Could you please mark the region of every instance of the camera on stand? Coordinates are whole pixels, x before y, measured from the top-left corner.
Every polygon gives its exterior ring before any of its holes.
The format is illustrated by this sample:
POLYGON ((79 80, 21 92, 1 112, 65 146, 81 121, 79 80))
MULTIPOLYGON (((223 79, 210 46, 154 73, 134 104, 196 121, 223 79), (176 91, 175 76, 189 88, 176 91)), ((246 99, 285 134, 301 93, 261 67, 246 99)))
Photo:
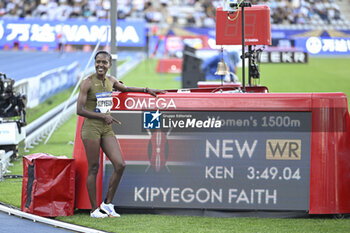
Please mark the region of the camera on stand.
MULTIPOLYGON (((260 74, 259 67, 257 63, 257 62, 259 59, 259 57, 263 50, 262 48, 256 49, 252 49, 252 46, 250 45, 248 46, 248 50, 249 51, 245 52, 245 57, 248 58, 248 73, 249 71, 248 78, 249 76, 248 83, 251 87, 253 79, 254 80, 256 80, 260 78, 260 74)), ((242 56, 241 57, 242 59, 242 56)))
POLYGON ((26 102, 26 96, 20 93, 16 93, 14 90, 14 80, 6 77, 6 74, 0 73, 0 150, 4 150, 6 152, 13 151, 11 158, 17 157, 19 147, 20 148, 24 148, 24 143, 25 135, 25 131, 23 127, 26 125, 26 112, 25 108, 26 102))

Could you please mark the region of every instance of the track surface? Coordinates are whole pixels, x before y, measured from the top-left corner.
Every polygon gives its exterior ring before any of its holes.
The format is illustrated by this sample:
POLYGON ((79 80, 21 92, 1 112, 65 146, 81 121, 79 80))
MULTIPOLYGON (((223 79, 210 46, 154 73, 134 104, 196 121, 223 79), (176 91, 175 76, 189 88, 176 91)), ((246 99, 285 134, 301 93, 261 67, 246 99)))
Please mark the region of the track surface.
MULTIPOLYGON (((57 52, 47 52, 25 51, 0 51, 0 72, 5 73, 7 77, 18 81, 22 79, 30 78, 39 75, 44 72, 50 70, 60 67, 69 65, 76 61, 79 63, 81 72, 84 70, 88 62, 92 52, 66 52, 61 55, 57 52)), ((123 60, 128 58, 133 59, 138 56, 139 56, 140 52, 126 51, 118 52, 118 60, 123 60)), ((93 59, 89 67, 93 67, 93 59)))
POLYGON ((5 213, 0 211, 0 232, 13 233, 27 233, 31 232, 40 233, 60 233, 73 232, 60 228, 56 228, 52 226, 42 223, 34 222, 30 220, 24 219, 11 215, 9 215, 5 213))

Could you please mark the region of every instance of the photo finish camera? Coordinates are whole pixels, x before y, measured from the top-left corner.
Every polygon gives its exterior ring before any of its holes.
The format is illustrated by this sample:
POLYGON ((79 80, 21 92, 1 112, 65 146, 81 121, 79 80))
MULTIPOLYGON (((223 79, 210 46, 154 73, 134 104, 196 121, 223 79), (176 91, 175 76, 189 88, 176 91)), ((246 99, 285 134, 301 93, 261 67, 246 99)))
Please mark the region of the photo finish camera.
POLYGON ((17 93, 13 90, 15 81, 12 79, 7 78, 5 74, 0 73, 0 150, 9 151, 13 151, 13 154, 11 155, 11 159, 17 157, 19 153, 24 152, 24 141, 26 135, 24 125, 26 125, 26 110, 25 112, 26 97, 25 95, 17 93))
POLYGON ((13 79, 7 78, 5 74, 1 73, 0 74, 0 119, 2 118, 8 120, 14 120, 19 123, 19 126, 24 126, 26 123, 25 114, 26 116, 25 108, 26 96, 18 93, 18 94, 14 92, 13 87, 15 82, 13 79))

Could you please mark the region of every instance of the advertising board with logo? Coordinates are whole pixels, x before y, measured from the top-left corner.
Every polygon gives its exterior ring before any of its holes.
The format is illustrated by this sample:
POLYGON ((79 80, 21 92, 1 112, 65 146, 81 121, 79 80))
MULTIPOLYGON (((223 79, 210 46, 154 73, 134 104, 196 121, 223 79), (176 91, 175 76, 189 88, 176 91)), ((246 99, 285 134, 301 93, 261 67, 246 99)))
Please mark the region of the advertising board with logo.
POLYGON ((167 35, 165 36, 149 36, 148 53, 149 54, 156 57, 162 57, 166 56, 171 57, 182 57, 182 53, 185 45, 187 45, 196 49, 207 49, 211 48, 209 39, 208 35, 191 35, 185 36, 167 35))
MULTIPOLYGON (((64 37, 67 44, 88 44, 95 45, 101 38, 101 44, 104 45, 110 40, 110 22, 107 20, 99 20, 94 22, 72 19, 65 20, 64 22, 56 20, 50 21, 46 21, 39 19, 2 19, 0 22, 0 47, 7 45, 11 45, 14 43, 18 43, 20 47, 27 46, 40 48, 44 45, 53 48, 57 47, 60 37, 64 37)), ((116 30, 116 37, 118 46, 143 47, 146 43, 146 37, 145 22, 142 20, 129 21, 122 20, 118 20, 118 24, 116 30)))
MULTIPOLYGON (((309 201, 311 138, 311 112, 267 111, 202 111, 184 110, 180 108, 176 99, 164 98, 158 102, 158 109, 156 98, 146 98, 129 97, 122 100, 113 100, 115 104, 111 111, 112 116, 124 123, 113 126, 124 156, 127 166, 113 203, 120 207, 175 208, 275 210, 309 210, 309 201)), ((112 164, 105 162, 103 192, 105 193, 108 185, 108 181, 113 171, 112 164)))
POLYGON ((312 55, 349 55, 350 53, 350 38, 332 38, 312 37, 308 37, 306 38, 299 38, 295 39, 295 46, 302 49, 312 55))

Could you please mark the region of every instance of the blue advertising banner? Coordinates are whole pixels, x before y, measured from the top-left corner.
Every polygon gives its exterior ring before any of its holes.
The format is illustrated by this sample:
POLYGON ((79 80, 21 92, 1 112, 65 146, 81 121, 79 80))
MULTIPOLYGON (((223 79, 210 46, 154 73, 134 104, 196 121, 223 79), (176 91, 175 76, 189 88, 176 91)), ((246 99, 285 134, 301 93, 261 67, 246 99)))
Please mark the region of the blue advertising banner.
MULTIPOLYGON (((350 38, 350 30, 322 30, 300 29, 276 29, 272 28, 271 31, 271 38, 274 39, 293 39, 299 37, 313 37, 311 36, 326 38, 340 37, 345 38, 350 38)), ((215 39, 216 35, 215 34, 215 28, 199 28, 187 27, 186 30, 190 33, 194 33, 200 35, 206 35, 210 37, 215 39)))
MULTIPOLYGON (((281 47, 285 48, 288 47, 294 47, 308 53, 312 55, 350 55, 350 30, 323 30, 301 29, 276 29, 272 28, 271 33, 272 42, 272 46, 281 47)), ((188 27, 185 29, 189 32, 194 33, 201 35, 205 34, 211 38, 208 40, 215 40, 215 28, 203 28, 201 29, 188 27)), ((209 42, 210 46, 216 43, 209 42)))
POLYGON ((295 47, 296 47, 312 55, 350 55, 350 38, 330 38, 312 37, 309 37, 305 38, 301 38, 295 39, 295 47))
MULTIPOLYGON (((7 45, 11 47, 14 43, 18 43, 21 49, 24 45, 31 47, 37 47, 41 48, 44 45, 55 49, 60 41, 69 44, 77 44, 81 45, 88 44, 96 44, 101 37, 101 44, 104 45, 110 40, 110 23, 108 20, 88 21, 84 20, 70 19, 63 22, 61 21, 46 21, 39 19, 2 19, 0 22, 0 46, 1 48, 7 45)), ((116 37, 118 46, 143 47, 146 43, 146 36, 145 23, 143 20, 137 21, 132 21, 118 20, 116 31, 117 36, 116 37)))

